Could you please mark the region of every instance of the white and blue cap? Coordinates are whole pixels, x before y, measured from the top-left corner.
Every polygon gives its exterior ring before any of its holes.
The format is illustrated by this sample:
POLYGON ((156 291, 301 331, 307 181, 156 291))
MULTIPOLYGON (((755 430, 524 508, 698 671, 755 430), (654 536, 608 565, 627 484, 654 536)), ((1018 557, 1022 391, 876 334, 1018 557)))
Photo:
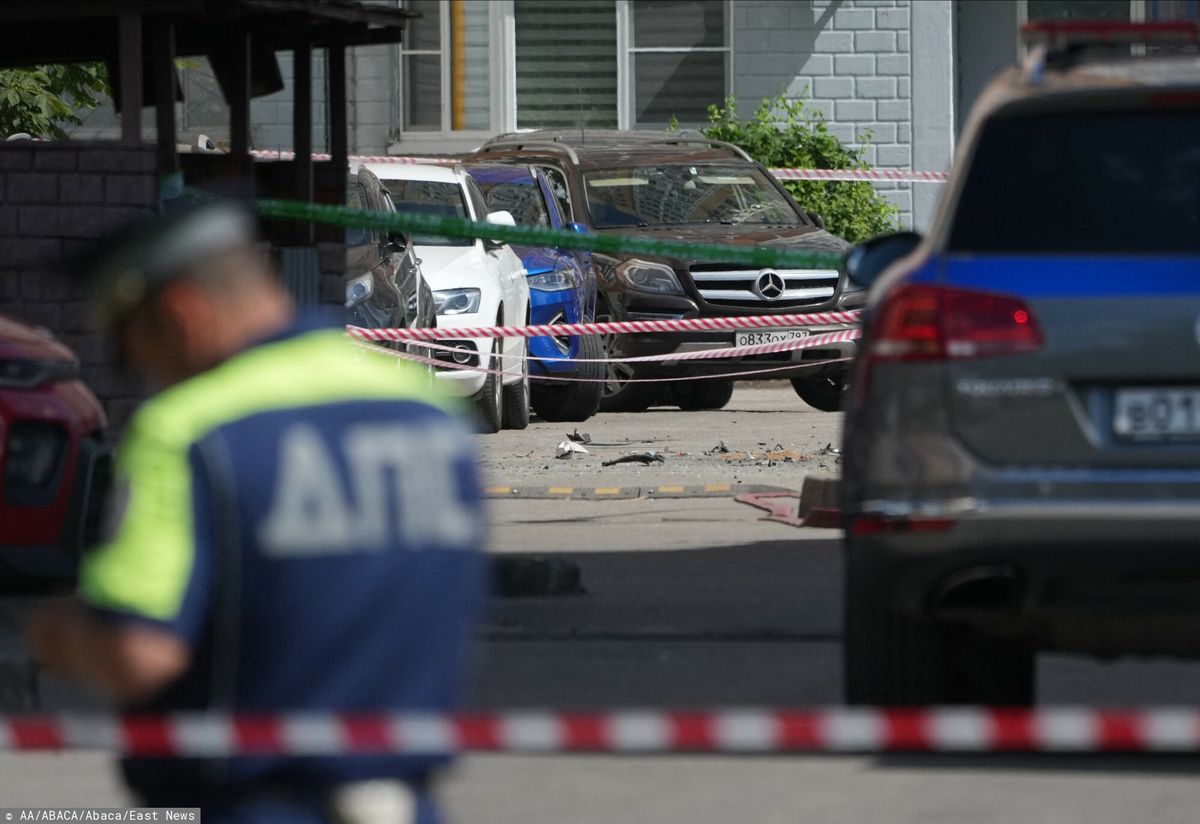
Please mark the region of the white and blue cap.
POLYGON ((255 222, 252 213, 245 207, 231 201, 212 201, 199 205, 187 205, 138 223, 107 239, 74 268, 88 287, 102 323, 115 328, 137 306, 169 282, 186 275, 192 268, 210 258, 232 250, 251 246, 255 239, 255 222))

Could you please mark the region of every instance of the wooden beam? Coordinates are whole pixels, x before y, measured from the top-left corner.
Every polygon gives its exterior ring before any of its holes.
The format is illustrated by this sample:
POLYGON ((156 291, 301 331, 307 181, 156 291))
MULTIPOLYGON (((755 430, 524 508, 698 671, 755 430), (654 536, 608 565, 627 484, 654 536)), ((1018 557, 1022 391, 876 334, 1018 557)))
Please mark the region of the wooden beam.
MULTIPOLYGON (((293 140, 296 170, 295 183, 295 197, 302 202, 311 202, 313 194, 312 141, 313 126, 312 81, 312 48, 308 41, 304 40, 297 44, 293 52, 294 101, 293 114, 293 140)), ((312 242, 312 224, 303 222, 302 242, 312 242)))
POLYGON ((174 37, 174 26, 169 20, 154 24, 150 34, 151 62, 156 115, 157 167, 161 183, 179 172, 175 110, 176 75, 174 37))
POLYGON ((230 89, 230 98, 227 102, 230 108, 230 126, 231 152, 233 156, 243 158, 247 156, 250 149, 251 50, 252 46, 250 34, 244 30, 238 30, 231 35, 232 47, 232 55, 231 66, 234 79, 230 89))
POLYGON ((346 65, 346 52, 344 46, 332 46, 327 51, 327 71, 329 90, 328 110, 331 160, 336 168, 346 170, 348 163, 348 131, 346 65))
POLYGON ((121 106, 121 138, 123 143, 134 145, 142 143, 142 132, 141 112, 143 87, 142 18, 138 13, 127 12, 121 14, 119 21, 119 59, 121 106))

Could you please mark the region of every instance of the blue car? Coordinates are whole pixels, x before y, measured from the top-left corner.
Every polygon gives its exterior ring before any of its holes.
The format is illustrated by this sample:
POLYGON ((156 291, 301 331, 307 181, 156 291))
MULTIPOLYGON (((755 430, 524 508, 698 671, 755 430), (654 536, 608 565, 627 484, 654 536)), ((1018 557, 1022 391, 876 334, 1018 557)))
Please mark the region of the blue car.
MULTIPOLYGON (((585 421, 598 411, 605 373, 601 340, 596 336, 563 336, 531 338, 529 342, 532 411, 545 421, 585 421), (576 381, 537 380, 539 376, 584 379, 576 381)), ((529 323, 536 325, 594 321, 597 296, 596 279, 589 252, 513 245, 513 249, 526 267, 533 314, 529 323)), ((478 165, 467 168, 483 192, 489 209, 510 211, 517 224, 584 231, 583 227, 566 221, 546 175, 534 167, 519 165, 478 165)))

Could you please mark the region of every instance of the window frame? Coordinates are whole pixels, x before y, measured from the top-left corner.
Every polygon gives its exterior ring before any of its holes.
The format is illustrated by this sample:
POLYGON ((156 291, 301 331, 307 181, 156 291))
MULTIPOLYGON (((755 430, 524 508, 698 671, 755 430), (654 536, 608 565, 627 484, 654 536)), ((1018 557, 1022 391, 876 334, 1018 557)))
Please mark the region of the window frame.
POLYGON ((414 138, 470 138, 482 142, 499 132, 515 129, 515 31, 512 26, 513 12, 512 0, 501 0, 488 3, 488 70, 492 83, 490 90, 489 129, 454 129, 452 100, 453 42, 451 0, 439 0, 439 43, 437 49, 406 49, 402 41, 396 52, 398 85, 401 95, 406 94, 405 75, 405 58, 411 55, 435 55, 439 57, 440 81, 440 106, 441 120, 438 128, 410 128, 406 121, 405 105, 400 107, 399 133, 414 138), (497 38, 495 32, 502 32, 504 36, 497 38), (512 109, 511 119, 505 108, 512 109))
POLYGON ((725 100, 732 92, 735 67, 733 0, 724 0, 724 47, 638 47, 634 36, 632 3, 636 0, 616 0, 617 8, 618 92, 618 128, 624 130, 637 129, 636 114, 636 87, 635 54, 703 53, 722 53, 726 54, 725 67, 725 86, 721 101, 725 100))
MULTIPOLYGON (((491 127, 486 130, 472 129, 456 130, 452 129, 452 41, 450 0, 439 0, 439 25, 440 41, 438 50, 397 48, 399 87, 403 95, 405 88, 405 57, 416 54, 439 55, 441 72, 441 129, 410 129, 404 121, 405 107, 401 107, 400 135, 414 140, 425 139, 475 140, 481 143, 498 133, 515 131, 517 126, 516 77, 516 29, 514 0, 493 0, 489 1, 489 69, 491 80, 491 127)), ((635 113, 635 55, 641 53, 673 53, 700 52, 725 54, 725 86, 722 102, 732 91, 736 73, 734 39, 735 26, 733 0, 722 0, 725 7, 724 45, 719 47, 636 47, 634 38, 632 0, 614 0, 617 36, 617 128, 623 130, 637 129, 635 113)))

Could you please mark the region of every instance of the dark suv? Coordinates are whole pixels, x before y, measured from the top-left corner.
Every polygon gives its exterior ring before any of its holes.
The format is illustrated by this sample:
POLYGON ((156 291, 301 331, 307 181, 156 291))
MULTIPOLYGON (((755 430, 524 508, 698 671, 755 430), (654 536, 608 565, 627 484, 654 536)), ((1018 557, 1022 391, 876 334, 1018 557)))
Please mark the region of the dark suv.
POLYGON ((1196 24, 1091 24, 1075 21, 1027 27, 1031 58, 1001 75, 981 97, 967 127, 936 219, 927 238, 905 235, 874 239, 847 256, 848 276, 871 287, 860 359, 845 418, 844 513, 847 541, 845 658, 847 699, 866 704, 986 703, 1027 704, 1034 700, 1036 652, 1050 650, 1110 657, 1125 654, 1200 656, 1200 117, 1200 67, 1195 54, 1130 56, 1129 40, 1198 41, 1196 24), (1091 55, 1092 43, 1125 42, 1122 57, 1091 55))
MULTIPOLYGON (((540 131, 502 135, 483 145, 474 158, 536 166, 546 174, 569 219, 593 231, 664 240, 771 246, 792 250, 841 254, 848 244, 824 231, 818 216, 807 214, 767 171, 739 149, 726 143, 669 133, 589 132, 584 135, 540 131)), ((825 311, 856 303, 862 293, 848 294, 836 269, 754 269, 740 264, 595 253, 593 259, 601 292, 596 320, 645 320, 825 311)), ((821 410, 838 409, 846 376, 845 363, 809 367, 803 364, 853 357, 854 342, 832 346, 741 358, 629 365, 610 363, 600 409, 607 411, 641 411, 662 397, 660 385, 630 379, 732 372, 795 365, 763 376, 790 379, 800 397, 821 410)), ((820 326, 798 329, 623 335, 605 339, 605 357, 635 356, 719 348, 793 338, 824 331, 820 326)), ((669 398, 684 409, 720 408, 729 400, 734 382, 728 378, 674 383, 669 398)))
MULTIPOLYGON (((437 325, 432 294, 422 275, 412 239, 401 232, 386 233, 376 230, 356 228, 346 231, 346 293, 345 304, 348 324, 368 328, 431 327, 437 325)), ((393 212, 395 207, 387 190, 370 170, 361 167, 349 179, 347 191, 348 206, 365 210, 393 212)))

